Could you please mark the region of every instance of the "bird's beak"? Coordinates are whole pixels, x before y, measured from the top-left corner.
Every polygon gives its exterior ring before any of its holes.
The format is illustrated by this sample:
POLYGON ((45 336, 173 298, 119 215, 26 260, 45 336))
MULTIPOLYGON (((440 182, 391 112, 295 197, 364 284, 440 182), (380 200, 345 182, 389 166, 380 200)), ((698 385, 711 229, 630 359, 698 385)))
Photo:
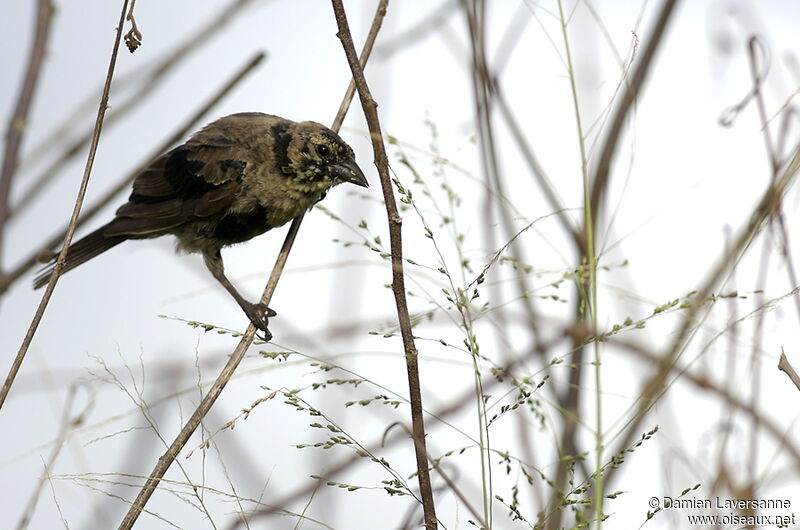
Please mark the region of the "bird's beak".
POLYGON ((331 172, 333 177, 340 181, 355 184, 367 188, 369 185, 367 180, 363 173, 354 160, 347 160, 346 162, 340 163, 333 166, 331 172))

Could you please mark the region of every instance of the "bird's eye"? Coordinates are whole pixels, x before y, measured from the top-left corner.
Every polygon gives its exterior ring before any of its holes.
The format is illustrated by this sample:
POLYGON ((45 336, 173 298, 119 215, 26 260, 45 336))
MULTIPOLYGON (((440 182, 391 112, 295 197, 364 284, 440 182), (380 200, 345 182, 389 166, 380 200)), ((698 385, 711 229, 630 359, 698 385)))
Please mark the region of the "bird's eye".
POLYGON ((327 145, 323 144, 321 144, 316 146, 316 151, 318 155, 324 158, 330 155, 330 149, 327 145))

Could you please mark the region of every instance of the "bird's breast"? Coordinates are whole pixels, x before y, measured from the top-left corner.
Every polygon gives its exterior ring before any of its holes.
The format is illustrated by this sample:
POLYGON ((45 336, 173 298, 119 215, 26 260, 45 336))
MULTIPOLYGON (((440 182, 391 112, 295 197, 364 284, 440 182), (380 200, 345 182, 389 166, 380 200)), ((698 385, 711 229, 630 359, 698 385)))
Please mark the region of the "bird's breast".
POLYGON ((261 205, 253 205, 252 208, 242 212, 230 212, 223 216, 213 228, 213 237, 223 242, 223 246, 243 242, 263 233, 277 225, 270 224, 270 219, 269 210, 265 207, 261 205))
POLYGON ((280 196, 272 196, 264 202, 250 202, 245 205, 240 203, 238 209, 228 211, 213 227, 211 236, 224 246, 244 242, 269 230, 283 225, 303 213, 315 203, 320 197, 319 193, 287 193, 280 196))

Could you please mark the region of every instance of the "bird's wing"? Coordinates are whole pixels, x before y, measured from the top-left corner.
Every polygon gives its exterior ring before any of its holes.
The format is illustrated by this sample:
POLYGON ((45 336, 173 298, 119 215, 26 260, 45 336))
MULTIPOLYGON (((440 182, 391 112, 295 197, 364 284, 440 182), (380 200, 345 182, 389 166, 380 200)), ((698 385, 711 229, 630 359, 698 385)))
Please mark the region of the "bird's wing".
POLYGON ((248 165, 246 149, 223 137, 213 137, 200 141, 193 139, 161 156, 135 178, 129 201, 117 210, 116 217, 107 227, 105 235, 109 236, 124 235, 130 237, 144 237, 158 235, 196 219, 210 217, 224 212, 236 198, 248 165))

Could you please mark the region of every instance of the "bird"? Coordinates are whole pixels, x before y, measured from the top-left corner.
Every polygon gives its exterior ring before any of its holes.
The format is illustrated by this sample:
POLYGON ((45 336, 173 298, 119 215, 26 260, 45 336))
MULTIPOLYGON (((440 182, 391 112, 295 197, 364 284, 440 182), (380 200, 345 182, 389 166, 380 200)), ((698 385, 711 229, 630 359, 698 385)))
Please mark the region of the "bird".
MULTIPOLYGON (((369 183, 356 162, 353 150, 338 134, 321 124, 310 121, 296 122, 276 116, 257 112, 245 112, 222 117, 204 127, 185 142, 163 154, 135 176, 128 201, 117 209, 112 220, 69 246, 62 274, 127 240, 148 239, 170 234, 176 238, 176 250, 189 253, 200 253, 213 277, 229 292, 255 327, 263 332, 267 341, 272 337, 268 329, 268 318, 276 313, 263 303, 251 303, 242 296, 225 275, 221 250, 225 247, 247 241, 297 217, 324 198, 330 188, 341 183, 350 183, 367 188, 369 183)), ((55 266, 54 259, 34 277, 34 289, 41 288, 49 282, 55 266)))

